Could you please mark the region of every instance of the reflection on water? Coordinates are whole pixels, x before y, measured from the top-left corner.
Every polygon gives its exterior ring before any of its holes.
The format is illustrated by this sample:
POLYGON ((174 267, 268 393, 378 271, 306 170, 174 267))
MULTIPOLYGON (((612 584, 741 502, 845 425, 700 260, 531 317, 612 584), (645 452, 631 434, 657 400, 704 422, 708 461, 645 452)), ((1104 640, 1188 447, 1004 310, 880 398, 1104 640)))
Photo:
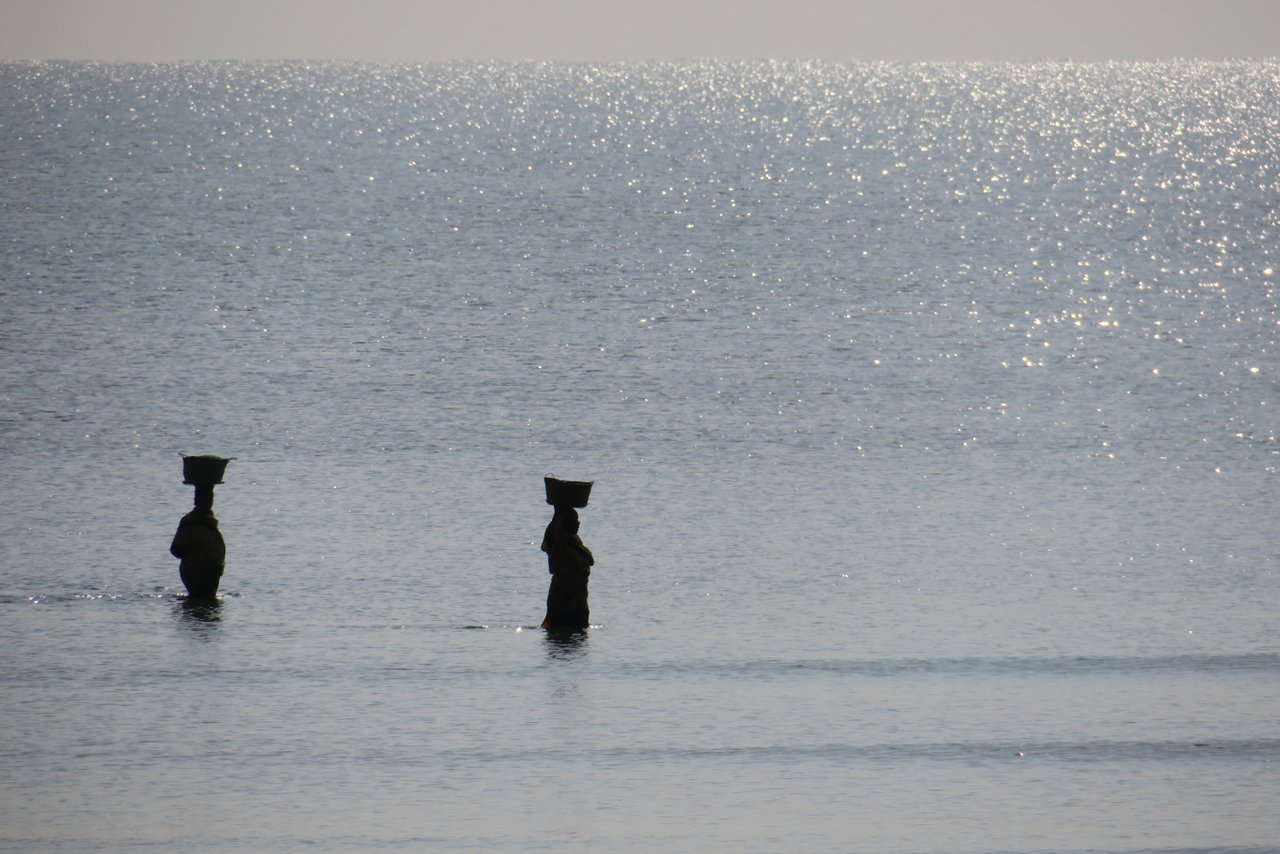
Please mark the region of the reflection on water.
POLYGON ((550 629, 545 632, 544 645, 549 658, 566 660, 580 657, 587 651, 589 643, 589 636, 587 630, 569 629, 550 629))
POLYGON ((181 624, 207 635, 210 629, 221 621, 221 600, 215 599, 183 597, 177 600, 176 612, 181 624))

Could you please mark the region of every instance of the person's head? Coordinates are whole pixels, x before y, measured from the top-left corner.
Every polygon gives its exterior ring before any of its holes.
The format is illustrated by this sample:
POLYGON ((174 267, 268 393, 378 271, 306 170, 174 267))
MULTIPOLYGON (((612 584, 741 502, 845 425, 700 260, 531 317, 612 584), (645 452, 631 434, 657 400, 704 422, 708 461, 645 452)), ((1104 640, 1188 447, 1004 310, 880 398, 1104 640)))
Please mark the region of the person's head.
POLYGON ((214 496, 214 490, 212 485, 196 485, 195 490, 194 505, 196 509, 208 512, 212 512, 214 496))
POLYGON ((557 506, 555 510, 555 520, 558 528, 563 531, 570 533, 577 533, 579 529, 579 518, 575 508, 569 506, 557 506))

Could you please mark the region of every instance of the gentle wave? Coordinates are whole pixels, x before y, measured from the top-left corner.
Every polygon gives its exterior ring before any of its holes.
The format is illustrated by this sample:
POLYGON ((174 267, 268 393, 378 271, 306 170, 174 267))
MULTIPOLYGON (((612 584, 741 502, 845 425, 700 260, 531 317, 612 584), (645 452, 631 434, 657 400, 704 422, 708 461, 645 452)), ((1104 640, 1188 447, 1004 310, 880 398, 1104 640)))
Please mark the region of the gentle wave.
POLYGON ((1076 676, 1113 673, 1203 671, 1228 672, 1280 672, 1280 653, 1241 653, 1098 657, 1050 655, 1039 657, 986 658, 982 657, 918 659, 911 658, 869 659, 765 660, 730 662, 650 662, 622 667, 641 677, 665 678, 703 674, 726 678, 758 679, 762 677, 784 678, 791 676, 802 678, 812 674, 897 678, 914 675, 1037 675, 1076 676))
MULTIPOLYGON (((918 743, 857 744, 838 742, 804 745, 767 744, 708 747, 664 745, 593 747, 585 746, 569 753, 576 761, 622 766, 656 763, 713 762, 774 765, 864 762, 881 763, 892 762, 999 763, 1016 761, 1058 763, 1117 763, 1124 764, 1175 761, 1212 761, 1273 763, 1280 760, 1280 739, 1224 739, 1200 741, 1041 741, 995 740, 918 743)), ((510 762, 535 764, 565 759, 564 748, 533 748, 525 750, 448 749, 430 753, 429 761, 470 763, 510 762)))

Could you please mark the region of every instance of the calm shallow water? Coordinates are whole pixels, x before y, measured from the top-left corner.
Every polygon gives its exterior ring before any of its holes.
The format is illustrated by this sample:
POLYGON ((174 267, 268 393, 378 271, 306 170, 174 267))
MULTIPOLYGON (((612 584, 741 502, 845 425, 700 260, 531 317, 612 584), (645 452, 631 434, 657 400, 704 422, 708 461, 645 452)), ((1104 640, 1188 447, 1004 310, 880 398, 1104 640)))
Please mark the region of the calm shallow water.
POLYGON ((1277 305, 1276 260, 1279 97, 1275 64, 924 66, 695 63, 663 66, 21 65, 0 67, 0 198, 5 224, 0 325, 0 567, 0 849, 474 850, 1266 851, 1279 839, 1280 649, 1276 642, 1277 305), (558 640, 537 629, 546 588, 541 477, 547 473, 597 481, 581 534, 596 555, 590 633, 558 640), (220 606, 186 609, 168 542, 192 495, 180 482, 180 452, 234 455, 216 504, 230 552, 220 606))

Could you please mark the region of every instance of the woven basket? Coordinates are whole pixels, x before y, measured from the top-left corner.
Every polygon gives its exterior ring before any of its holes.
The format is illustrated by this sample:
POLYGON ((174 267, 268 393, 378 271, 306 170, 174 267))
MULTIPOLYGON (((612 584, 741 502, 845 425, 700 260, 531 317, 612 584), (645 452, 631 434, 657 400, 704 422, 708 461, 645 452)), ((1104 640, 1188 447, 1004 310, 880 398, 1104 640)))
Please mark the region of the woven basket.
POLYGON ((587 506, 593 482, 585 482, 561 480, 548 475, 544 478, 547 503, 556 506, 568 506, 578 508, 582 508, 587 506))
POLYGON ((195 485, 214 485, 223 483, 222 479, 228 462, 233 458, 224 458, 208 455, 190 456, 183 454, 183 464, 184 484, 195 485))

